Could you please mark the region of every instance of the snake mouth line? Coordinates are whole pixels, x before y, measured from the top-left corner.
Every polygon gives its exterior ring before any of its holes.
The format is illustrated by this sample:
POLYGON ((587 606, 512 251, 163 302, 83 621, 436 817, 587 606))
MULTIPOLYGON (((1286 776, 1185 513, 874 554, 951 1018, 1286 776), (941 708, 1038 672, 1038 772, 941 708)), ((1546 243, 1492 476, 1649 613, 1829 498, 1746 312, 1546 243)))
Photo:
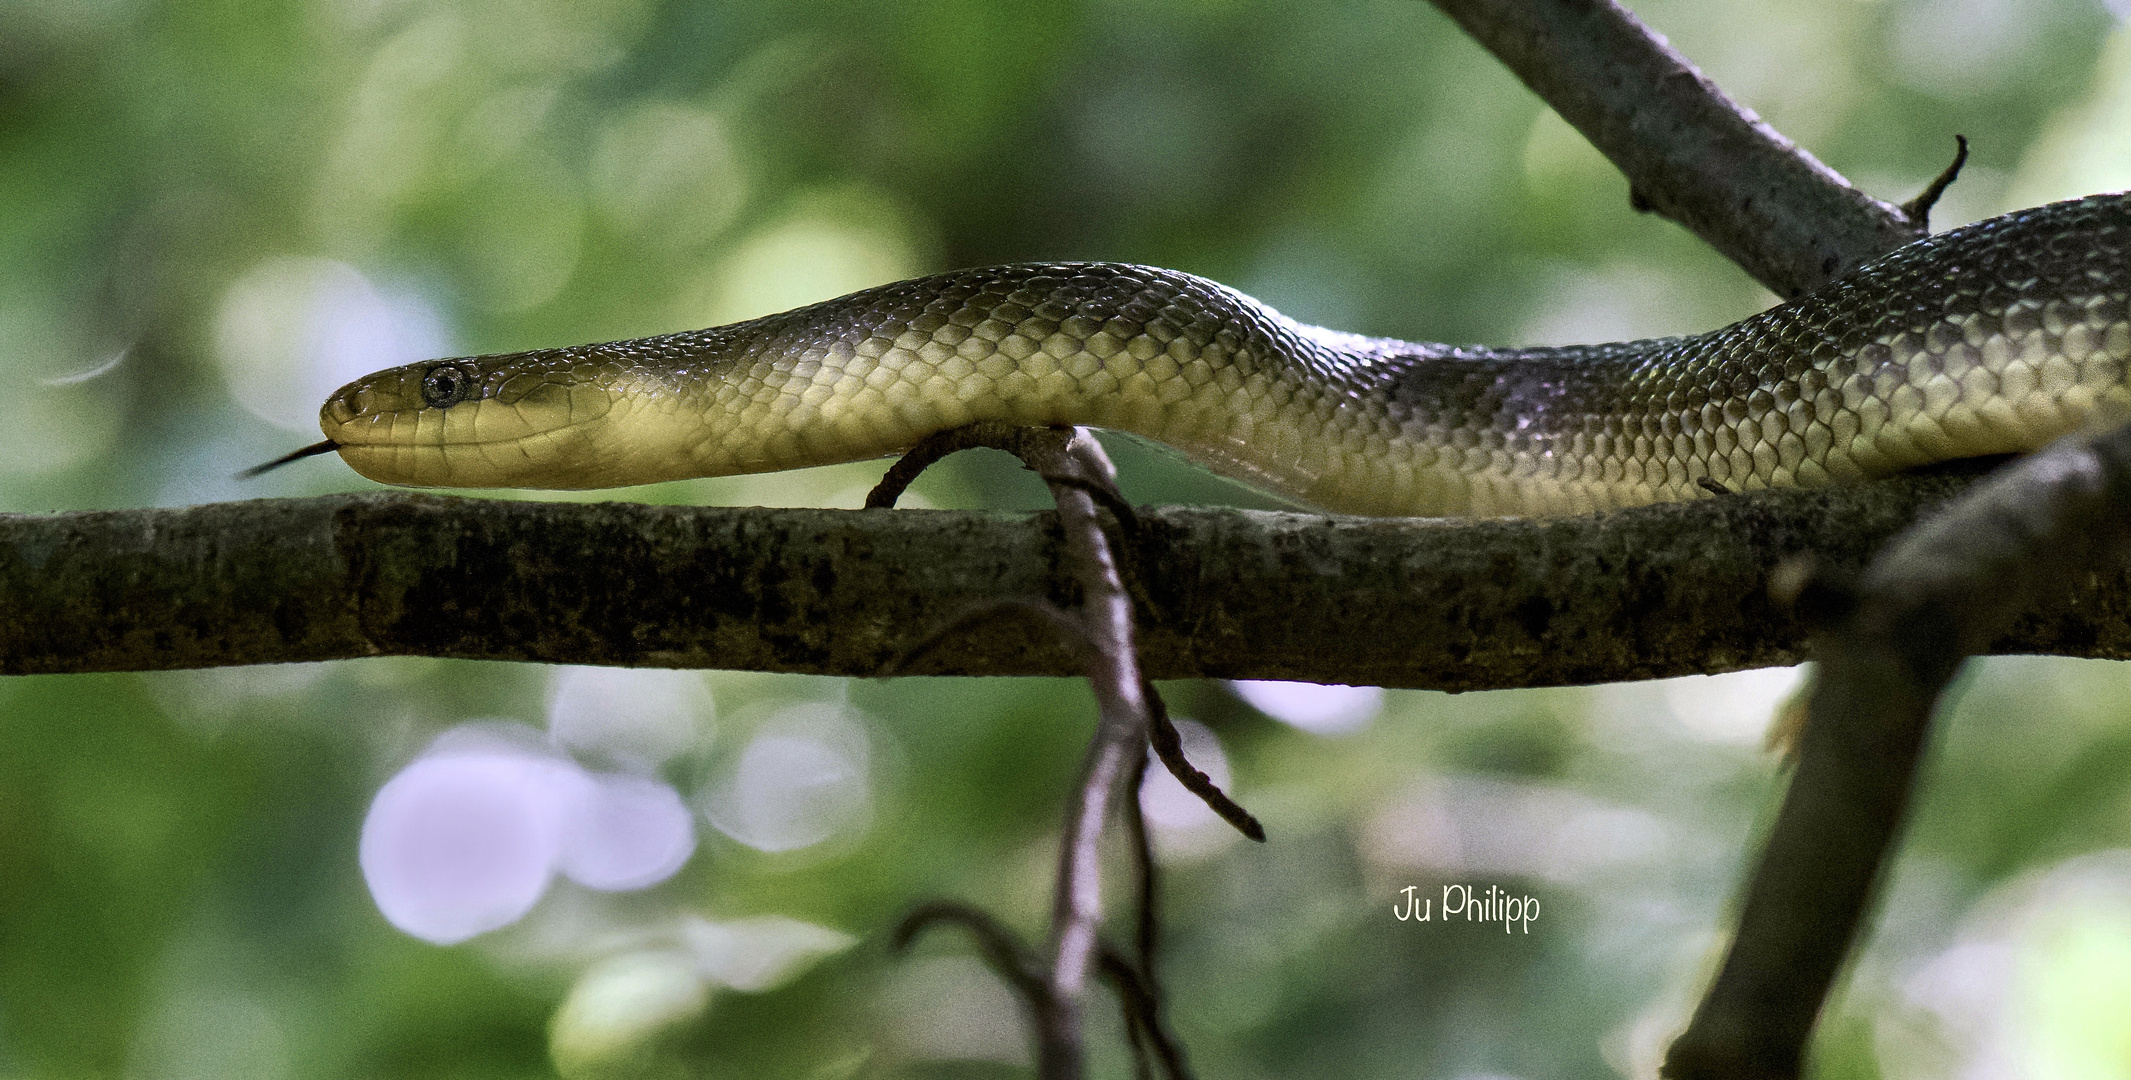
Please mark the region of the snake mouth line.
POLYGON ((342 443, 328 439, 291 452, 273 460, 245 470, 238 474, 239 479, 250 479, 304 458, 338 451, 342 443))

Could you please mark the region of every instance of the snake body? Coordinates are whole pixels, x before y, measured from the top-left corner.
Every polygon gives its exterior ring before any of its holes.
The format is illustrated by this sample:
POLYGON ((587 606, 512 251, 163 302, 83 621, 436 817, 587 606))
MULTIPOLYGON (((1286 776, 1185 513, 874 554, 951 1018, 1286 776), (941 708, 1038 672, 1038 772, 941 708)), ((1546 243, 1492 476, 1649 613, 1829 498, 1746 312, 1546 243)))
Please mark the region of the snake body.
POLYGON ((2131 196, 2109 194, 1982 220, 1906 246, 1803 297, 1708 334, 1602 345, 1507 349, 1373 339, 1298 323, 1235 291, 1189 274, 1117 263, 1039 264, 972 269, 890 284, 791 311, 716 328, 610 343, 426 362, 375 373, 338 391, 321 410, 327 443, 365 477, 413 486, 591 488, 799 467, 895 454, 934 432, 981 420, 1123 429, 1170 445, 1214 470, 1331 511, 1379 515, 1550 515, 1702 497, 1712 492, 1874 477, 1932 461, 2030 450, 2083 425, 2131 416, 2131 196))

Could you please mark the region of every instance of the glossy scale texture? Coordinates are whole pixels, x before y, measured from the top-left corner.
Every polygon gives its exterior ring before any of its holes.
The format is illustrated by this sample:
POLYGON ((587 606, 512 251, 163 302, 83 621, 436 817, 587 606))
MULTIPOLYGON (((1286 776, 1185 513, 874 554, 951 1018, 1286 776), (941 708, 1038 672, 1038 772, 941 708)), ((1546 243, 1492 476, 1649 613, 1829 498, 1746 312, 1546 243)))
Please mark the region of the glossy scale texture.
POLYGON ((2085 424, 2130 418, 2131 197, 2111 194, 2004 215, 1911 244, 1807 296, 1705 335, 1601 345, 1500 350, 1374 339, 1299 324, 1232 290, 1185 273, 1119 264, 1036 264, 966 270, 887 285, 746 323, 637 340, 407 365, 358 380, 326 402, 321 426, 353 468, 378 481, 426 486, 587 488, 797 467, 895 454, 930 433, 982 419, 1123 429, 1169 444, 1211 468, 1327 510, 1376 515, 1548 515, 1708 496, 1713 485, 1732 490, 1876 476, 1936 460, 2030 450, 2085 424), (424 403, 423 385, 443 364, 472 381, 466 399, 439 409, 424 403))

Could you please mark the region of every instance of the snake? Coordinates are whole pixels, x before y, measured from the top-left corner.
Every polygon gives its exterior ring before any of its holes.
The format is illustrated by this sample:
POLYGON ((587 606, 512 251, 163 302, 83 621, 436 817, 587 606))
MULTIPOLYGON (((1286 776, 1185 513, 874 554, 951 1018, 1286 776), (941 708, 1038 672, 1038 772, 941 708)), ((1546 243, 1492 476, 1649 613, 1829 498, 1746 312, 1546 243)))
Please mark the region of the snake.
POLYGON ((320 411, 325 441, 282 459, 332 451, 370 480, 419 487, 588 489, 787 469, 896 455, 932 434, 979 421, 1117 429, 1168 445, 1211 470, 1327 512, 1384 516, 1562 516, 1770 487, 1810 486, 1880 477, 1932 462, 2031 451, 2069 433, 2131 416, 2131 194, 2064 201, 1988 219, 1911 242, 1793 300, 1705 334, 1603 344, 1509 348, 1399 341, 1304 325, 1237 291, 1187 273, 1119 263, 1039 263, 968 269, 889 284, 789 311, 714 328, 606 343, 427 361, 368 374, 332 394, 320 411))

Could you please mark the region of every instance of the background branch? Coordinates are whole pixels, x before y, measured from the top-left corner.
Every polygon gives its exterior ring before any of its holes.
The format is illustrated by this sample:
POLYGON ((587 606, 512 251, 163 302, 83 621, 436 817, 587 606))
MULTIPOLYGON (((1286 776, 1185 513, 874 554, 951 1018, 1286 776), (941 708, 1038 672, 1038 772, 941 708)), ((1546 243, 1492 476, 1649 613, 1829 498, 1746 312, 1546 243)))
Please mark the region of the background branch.
POLYGON ((1820 662, 1794 777, 1747 897, 1734 945, 1691 1027, 1672 1048, 1665 1075, 1683 1080, 1796 1077, 1819 1009, 1859 933, 1881 867, 1900 832, 1937 700, 1967 656, 1982 649, 2022 611, 2064 596, 2060 582, 2116 566, 2131 543, 2131 425, 2089 442, 2068 440, 2001 471, 1894 541, 1864 575, 1852 610, 1814 649, 1820 662))
POLYGON ((1922 236, 1925 230, 1900 208, 1869 196, 1729 97, 1662 37, 1612 0, 1435 0, 1436 4, 1620 168, 1628 179, 1638 206, 1681 223, 1782 298, 1794 297, 1864 261, 1922 236))

